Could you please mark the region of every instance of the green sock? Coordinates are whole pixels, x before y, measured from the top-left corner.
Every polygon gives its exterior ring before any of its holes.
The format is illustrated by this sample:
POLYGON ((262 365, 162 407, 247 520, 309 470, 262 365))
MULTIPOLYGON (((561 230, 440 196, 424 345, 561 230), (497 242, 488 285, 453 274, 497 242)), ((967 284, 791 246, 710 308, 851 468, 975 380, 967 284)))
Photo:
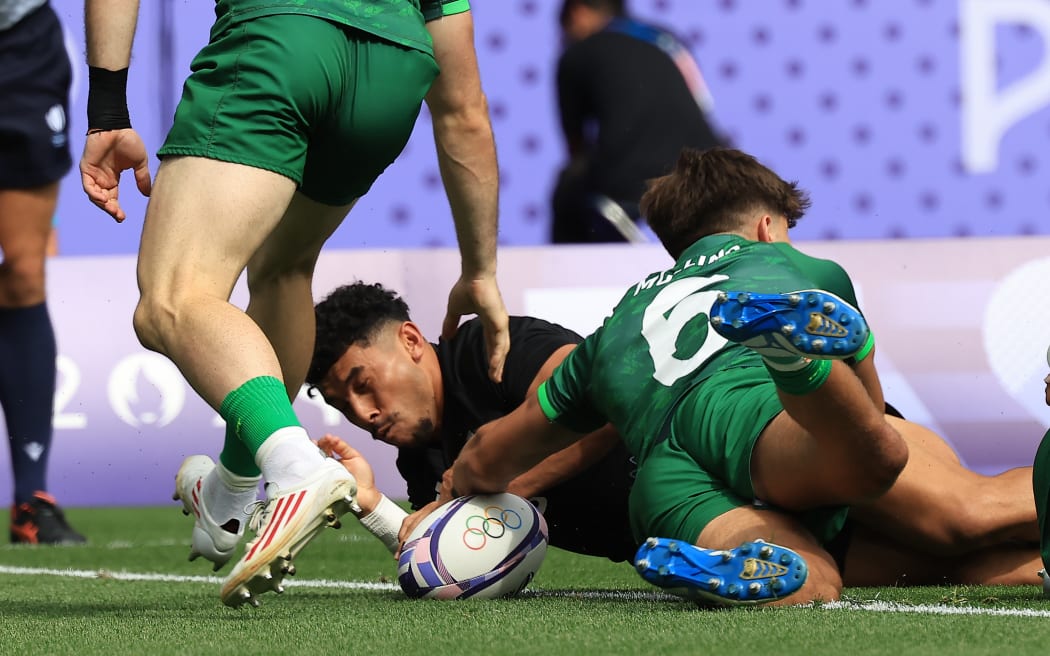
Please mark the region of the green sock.
POLYGON ((250 477, 256 477, 261 475, 261 471, 254 459, 251 452, 240 439, 237 435, 233 423, 226 423, 224 447, 219 457, 221 463, 230 472, 239 476, 250 477))
POLYGON ((253 462, 255 455, 267 438, 280 429, 301 425, 295 414, 283 383, 273 376, 262 376, 249 380, 228 394, 220 406, 219 413, 228 425, 228 433, 241 442, 249 453, 253 462))
POLYGON ((1044 436, 1037 450, 1034 462, 1033 473, 1033 487, 1035 499, 1038 523, 1041 537, 1040 542, 1041 554, 1044 567, 1050 568, 1050 537, 1047 533, 1049 527, 1047 514, 1050 503, 1050 430, 1044 436))
POLYGON ((796 369, 786 370, 777 368, 766 363, 766 367, 777 387, 785 392, 795 395, 802 395, 810 393, 822 386, 830 374, 833 362, 829 360, 812 360, 808 364, 796 369))

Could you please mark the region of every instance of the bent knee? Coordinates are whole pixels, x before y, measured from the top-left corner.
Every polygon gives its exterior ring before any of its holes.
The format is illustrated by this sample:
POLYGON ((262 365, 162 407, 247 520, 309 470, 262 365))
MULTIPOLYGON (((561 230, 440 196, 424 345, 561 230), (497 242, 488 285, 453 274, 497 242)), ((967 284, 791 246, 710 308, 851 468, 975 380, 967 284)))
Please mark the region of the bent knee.
POLYGON ((160 346, 159 333, 157 327, 158 323, 153 306, 145 302, 141 297, 139 302, 134 310, 132 322, 135 333, 140 343, 145 347, 152 350, 158 350, 160 346))
POLYGON ((897 432, 887 425, 887 432, 876 438, 876 447, 872 453, 859 460, 851 478, 855 496, 857 501, 873 499, 887 492, 897 480, 908 462, 908 448, 906 443, 897 432))
POLYGON ((133 313, 133 328, 141 344, 148 349, 163 352, 166 341, 165 336, 175 329, 179 301, 176 297, 157 294, 144 290, 133 313))
POLYGON ((0 261, 0 304, 11 307, 19 307, 37 304, 44 301, 46 293, 44 257, 35 258, 23 257, 16 259, 12 258, 4 261, 0 261))

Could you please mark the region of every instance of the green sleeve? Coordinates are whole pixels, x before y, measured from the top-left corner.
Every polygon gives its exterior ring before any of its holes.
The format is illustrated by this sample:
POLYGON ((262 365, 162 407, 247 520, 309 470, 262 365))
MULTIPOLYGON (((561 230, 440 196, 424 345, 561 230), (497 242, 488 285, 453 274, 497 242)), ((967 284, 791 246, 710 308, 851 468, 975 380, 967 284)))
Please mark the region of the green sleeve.
POLYGON ((423 0, 421 3, 421 10, 427 22, 438 19, 444 16, 448 16, 468 12, 471 8, 469 0, 423 0))
POLYGON ((592 335, 574 349, 554 371, 549 379, 541 384, 537 393, 540 406, 548 420, 580 433, 586 433, 596 430, 605 424, 606 420, 594 407, 587 393, 590 388, 590 369, 589 358, 591 349, 595 341, 592 335))
POLYGON ((471 10, 471 6, 469 0, 447 0, 442 2, 442 15, 447 16, 466 12, 471 10))

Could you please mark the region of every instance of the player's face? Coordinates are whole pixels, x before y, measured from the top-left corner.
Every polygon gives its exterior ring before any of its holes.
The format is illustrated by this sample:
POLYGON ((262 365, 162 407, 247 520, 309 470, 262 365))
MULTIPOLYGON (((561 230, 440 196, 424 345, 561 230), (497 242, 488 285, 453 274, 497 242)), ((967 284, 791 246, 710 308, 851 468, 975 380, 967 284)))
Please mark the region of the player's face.
POLYGON ((431 382, 416 356, 418 349, 431 347, 415 329, 415 335, 406 337, 403 330, 391 328, 367 346, 352 345, 332 366, 318 388, 327 403, 340 411, 352 424, 369 432, 373 438, 401 448, 417 448, 436 442, 437 402, 431 382))
POLYGON ((565 21, 562 25, 563 39, 566 43, 573 43, 584 39, 601 30, 606 19, 599 13, 587 7, 577 5, 569 9, 565 21))

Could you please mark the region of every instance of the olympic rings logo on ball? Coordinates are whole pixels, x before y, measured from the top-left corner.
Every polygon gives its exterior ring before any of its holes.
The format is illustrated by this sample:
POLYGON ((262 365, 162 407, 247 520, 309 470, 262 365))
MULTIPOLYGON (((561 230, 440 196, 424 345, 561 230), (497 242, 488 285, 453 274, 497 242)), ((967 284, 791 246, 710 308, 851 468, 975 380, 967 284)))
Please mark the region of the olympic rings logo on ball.
POLYGON ((463 535, 463 542, 466 547, 472 550, 479 550, 485 547, 489 538, 499 539, 509 530, 514 530, 522 527, 523 521, 519 513, 512 509, 507 509, 493 505, 485 508, 484 515, 473 515, 467 518, 465 523, 467 527, 463 535))

